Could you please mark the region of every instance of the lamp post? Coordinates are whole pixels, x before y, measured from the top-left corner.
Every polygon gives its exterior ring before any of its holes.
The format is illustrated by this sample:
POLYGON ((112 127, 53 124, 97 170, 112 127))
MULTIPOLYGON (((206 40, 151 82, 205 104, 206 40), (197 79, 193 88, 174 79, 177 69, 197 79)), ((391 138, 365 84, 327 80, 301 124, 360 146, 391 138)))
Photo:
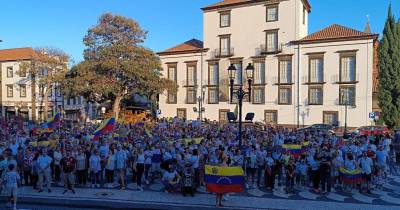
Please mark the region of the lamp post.
POLYGON ((347 138, 347 118, 348 102, 348 96, 349 95, 345 94, 344 89, 341 89, 341 93, 340 93, 342 101, 343 104, 344 102, 345 108, 345 121, 344 132, 343 137, 347 138))
POLYGON ((198 118, 200 122, 201 123, 202 123, 203 115, 204 111, 205 113, 205 108, 203 106, 205 91, 205 86, 202 86, 201 89, 200 94, 201 95, 197 97, 198 108, 194 107, 193 106, 193 111, 198 113, 198 118))
POLYGON ((234 91, 234 81, 236 76, 236 72, 237 70, 235 66, 236 65, 231 64, 228 69, 230 81, 230 101, 232 104, 232 99, 235 94, 236 96, 238 101, 239 126, 238 124, 239 129, 238 133, 239 147, 243 146, 242 145, 242 110, 243 100, 246 95, 248 95, 250 99, 251 97, 251 86, 253 78, 254 66, 250 63, 249 63, 245 70, 248 83, 248 92, 247 92, 243 89, 242 78, 242 73, 240 73, 240 79, 239 86, 238 90, 234 91))

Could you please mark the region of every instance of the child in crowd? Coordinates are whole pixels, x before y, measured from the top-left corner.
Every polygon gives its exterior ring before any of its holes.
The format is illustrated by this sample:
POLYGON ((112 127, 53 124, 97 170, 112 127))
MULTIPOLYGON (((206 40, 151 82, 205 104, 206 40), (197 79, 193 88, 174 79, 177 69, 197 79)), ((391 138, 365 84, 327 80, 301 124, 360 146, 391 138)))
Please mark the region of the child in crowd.
POLYGON ((183 196, 186 196, 188 194, 190 194, 193 198, 194 194, 194 171, 190 163, 186 164, 183 172, 182 181, 182 192, 183 196))
POLYGON ((16 210, 17 197, 18 183, 20 179, 20 177, 18 173, 16 172, 14 164, 10 164, 9 166, 8 164, 8 170, 4 175, 1 181, 2 181, 2 183, 5 187, 6 193, 7 191, 7 196, 9 196, 7 207, 11 207, 12 204, 11 204, 13 201, 13 209, 16 210))

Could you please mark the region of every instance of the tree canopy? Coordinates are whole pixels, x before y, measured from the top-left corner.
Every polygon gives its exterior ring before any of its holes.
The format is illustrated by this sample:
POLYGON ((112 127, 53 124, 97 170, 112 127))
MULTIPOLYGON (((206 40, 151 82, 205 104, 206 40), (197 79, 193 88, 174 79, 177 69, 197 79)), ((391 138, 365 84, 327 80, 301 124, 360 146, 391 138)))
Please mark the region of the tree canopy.
POLYGON ((162 93, 165 89, 174 89, 174 83, 162 77, 160 72, 161 64, 159 57, 151 50, 142 45, 146 38, 147 32, 142 29, 137 22, 132 19, 121 16, 105 13, 99 19, 97 25, 89 29, 83 40, 86 47, 84 51, 84 61, 74 66, 67 76, 66 84, 68 87, 67 94, 82 95, 88 100, 93 101, 113 100, 113 110, 117 118, 119 113, 120 103, 123 98, 130 97, 136 93, 148 96, 149 99, 155 94, 162 93))

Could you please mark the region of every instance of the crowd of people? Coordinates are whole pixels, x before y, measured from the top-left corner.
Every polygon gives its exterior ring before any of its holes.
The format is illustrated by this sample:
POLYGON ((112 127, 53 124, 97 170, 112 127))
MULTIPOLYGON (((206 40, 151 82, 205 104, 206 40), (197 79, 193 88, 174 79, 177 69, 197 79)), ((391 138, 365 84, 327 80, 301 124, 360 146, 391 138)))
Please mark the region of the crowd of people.
MULTIPOLYGON (((233 124, 203 123, 196 121, 186 121, 175 118, 155 121, 148 120, 134 125, 117 124, 112 132, 103 136, 97 141, 93 141, 93 133, 98 125, 59 126, 50 133, 44 133, 32 126, 22 126, 12 120, 7 121, 3 120, 0 132, 0 174, 3 186, 16 202, 17 186, 31 186, 42 194, 44 189, 50 194, 52 190, 52 183, 64 184, 65 192, 77 193, 76 186, 97 188, 104 187, 118 187, 125 191, 128 182, 133 182, 142 191, 157 179, 163 184, 167 193, 179 192, 183 194, 193 196, 198 189, 206 184, 204 178, 204 165, 241 166, 245 172, 245 187, 263 189, 271 191, 283 188, 289 195, 299 189, 311 188, 315 193, 329 193, 333 189, 351 192, 354 188, 363 193, 371 193, 372 189, 381 188, 389 174, 396 175, 396 152, 393 147, 393 139, 391 135, 352 136, 346 139, 326 131, 313 131, 290 129, 265 125, 245 124, 241 147, 237 137, 237 126, 233 124), (360 179, 348 179, 342 174, 360 171, 360 179), (301 145, 301 150, 294 152, 287 151, 285 145, 301 145)), ((217 207, 222 204, 217 200, 217 207)))

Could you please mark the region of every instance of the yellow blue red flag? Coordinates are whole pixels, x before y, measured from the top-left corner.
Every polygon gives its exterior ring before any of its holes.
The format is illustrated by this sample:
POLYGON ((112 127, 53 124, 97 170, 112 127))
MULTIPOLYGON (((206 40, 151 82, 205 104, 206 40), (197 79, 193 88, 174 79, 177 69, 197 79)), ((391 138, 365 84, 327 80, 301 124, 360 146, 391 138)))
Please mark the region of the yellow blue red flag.
POLYGON ((205 174, 206 190, 209 192, 219 193, 242 192, 244 191, 244 173, 242 167, 225 167, 206 165, 205 168, 205 174))

